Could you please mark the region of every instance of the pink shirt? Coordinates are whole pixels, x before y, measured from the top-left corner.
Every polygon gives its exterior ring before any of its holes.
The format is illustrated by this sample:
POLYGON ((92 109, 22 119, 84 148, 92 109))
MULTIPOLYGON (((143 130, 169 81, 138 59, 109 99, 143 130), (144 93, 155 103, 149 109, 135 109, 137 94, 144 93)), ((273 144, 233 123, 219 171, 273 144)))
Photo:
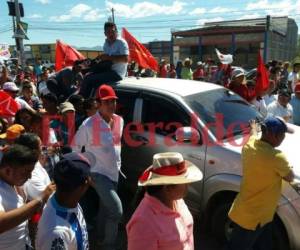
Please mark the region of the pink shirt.
POLYGON ((126 227, 128 240, 128 250, 190 250, 194 250, 193 231, 193 218, 182 198, 176 201, 176 207, 177 211, 173 211, 162 203, 156 198, 145 193, 145 195, 126 227))

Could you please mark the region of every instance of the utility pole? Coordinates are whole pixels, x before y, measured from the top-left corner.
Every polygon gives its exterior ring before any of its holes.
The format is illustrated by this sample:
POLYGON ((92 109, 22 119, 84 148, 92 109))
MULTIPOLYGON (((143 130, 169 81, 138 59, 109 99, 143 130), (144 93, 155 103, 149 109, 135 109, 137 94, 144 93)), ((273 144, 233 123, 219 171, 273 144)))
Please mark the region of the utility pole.
POLYGON ((18 0, 14 0, 15 5, 16 21, 15 37, 16 39, 16 47, 19 53, 20 62, 22 67, 24 68, 25 66, 24 49, 23 38, 21 34, 22 34, 21 28, 20 25, 21 20, 19 19, 21 18, 20 15, 19 3, 18 0))
POLYGON ((111 9, 112 15, 112 22, 115 23, 114 10, 114 8, 111 9))

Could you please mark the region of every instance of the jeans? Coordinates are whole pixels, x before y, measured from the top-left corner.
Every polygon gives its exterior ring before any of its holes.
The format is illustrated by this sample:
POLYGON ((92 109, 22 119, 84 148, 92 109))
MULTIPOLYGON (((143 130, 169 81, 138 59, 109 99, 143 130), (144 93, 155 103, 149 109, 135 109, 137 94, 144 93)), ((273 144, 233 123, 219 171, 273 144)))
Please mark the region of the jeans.
POLYGON ((93 73, 86 76, 85 77, 81 85, 79 94, 83 96, 85 98, 93 97, 94 94, 98 87, 103 84, 110 84, 115 83, 123 79, 114 71, 112 70, 109 71, 100 73, 93 73))
POLYGON ((243 228, 236 224, 233 230, 231 238, 228 243, 227 250, 271 250, 272 248, 272 222, 271 222, 261 227, 259 226, 254 230, 248 230, 243 228))
POLYGON ((101 250, 103 249, 108 250, 112 250, 116 249, 116 244, 118 232, 118 225, 121 219, 123 212, 122 204, 120 199, 117 193, 117 183, 112 181, 107 177, 103 175, 96 173, 92 173, 92 178, 95 183, 95 189, 101 201, 101 205, 103 205, 104 209, 104 213, 99 215, 104 222, 104 238, 101 244, 101 250))

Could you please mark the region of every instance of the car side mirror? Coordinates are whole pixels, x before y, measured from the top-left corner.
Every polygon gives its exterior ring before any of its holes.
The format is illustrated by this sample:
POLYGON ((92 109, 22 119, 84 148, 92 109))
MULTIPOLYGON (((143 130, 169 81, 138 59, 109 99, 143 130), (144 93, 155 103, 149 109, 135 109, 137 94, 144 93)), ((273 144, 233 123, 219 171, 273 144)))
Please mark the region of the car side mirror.
POLYGON ((182 128, 178 128, 175 133, 175 140, 178 142, 190 142, 194 144, 199 144, 201 141, 201 136, 199 132, 195 128, 191 127, 180 127, 182 128))

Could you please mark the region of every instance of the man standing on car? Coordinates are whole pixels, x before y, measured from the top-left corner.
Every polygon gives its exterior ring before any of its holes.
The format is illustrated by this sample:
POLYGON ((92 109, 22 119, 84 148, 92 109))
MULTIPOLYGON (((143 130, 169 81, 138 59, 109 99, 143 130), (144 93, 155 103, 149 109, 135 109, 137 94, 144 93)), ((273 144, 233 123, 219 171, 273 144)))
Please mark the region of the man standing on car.
POLYGON ((117 97, 112 87, 108 85, 104 84, 98 88, 97 92, 98 112, 94 115, 86 119, 79 128, 74 138, 74 142, 73 147, 74 151, 80 152, 84 146, 86 152, 94 155, 96 163, 91 167, 93 186, 97 193, 105 210, 103 214, 99 214, 105 223, 104 230, 104 238, 101 244, 101 249, 110 250, 116 249, 116 243, 119 223, 123 212, 122 204, 117 192, 117 186, 120 168, 121 168, 121 146, 120 141, 123 130, 123 118, 115 114, 117 97))
MULTIPOLYGON (((276 210, 277 205, 281 195, 282 179, 291 182, 294 178, 294 174, 288 161, 284 154, 276 148, 281 144, 285 137, 285 132, 292 132, 287 126, 284 121, 276 117, 270 117, 265 120, 261 126, 262 132, 261 138, 257 140, 256 136, 251 136, 249 140, 242 150, 243 175, 239 193, 235 199, 229 212, 229 217, 235 224, 228 246, 228 250, 240 250, 257 249, 261 250, 268 249, 272 249, 272 223, 276 210)), ((255 135, 256 126, 252 126, 252 131, 255 135)))
POLYGON ((90 97, 92 93, 100 84, 107 83, 114 83, 121 80, 125 77, 127 70, 129 50, 127 42, 123 38, 118 37, 118 33, 116 24, 112 22, 106 22, 104 25, 104 33, 106 37, 105 42, 103 46, 103 54, 98 57, 102 61, 111 62, 112 64, 111 70, 95 74, 91 74, 86 77, 81 88, 80 92, 85 98, 90 97))

